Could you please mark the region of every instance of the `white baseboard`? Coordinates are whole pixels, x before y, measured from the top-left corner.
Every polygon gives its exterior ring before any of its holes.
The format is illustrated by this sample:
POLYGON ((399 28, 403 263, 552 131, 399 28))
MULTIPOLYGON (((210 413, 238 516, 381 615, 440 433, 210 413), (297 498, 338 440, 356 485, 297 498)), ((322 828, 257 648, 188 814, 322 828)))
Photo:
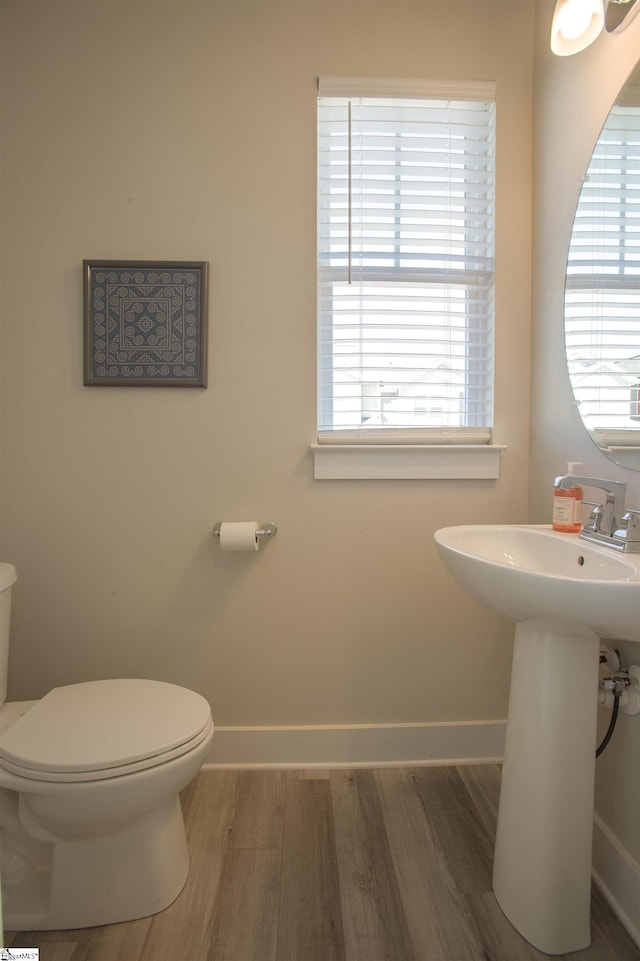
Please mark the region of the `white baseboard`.
POLYGON ((593 846, 593 878, 616 915, 635 942, 640 948, 640 866, 596 813, 594 817, 593 846))
POLYGON ((356 767, 374 766, 433 765, 500 762, 503 756, 506 721, 473 722, 283 727, 217 727, 204 769, 356 767))

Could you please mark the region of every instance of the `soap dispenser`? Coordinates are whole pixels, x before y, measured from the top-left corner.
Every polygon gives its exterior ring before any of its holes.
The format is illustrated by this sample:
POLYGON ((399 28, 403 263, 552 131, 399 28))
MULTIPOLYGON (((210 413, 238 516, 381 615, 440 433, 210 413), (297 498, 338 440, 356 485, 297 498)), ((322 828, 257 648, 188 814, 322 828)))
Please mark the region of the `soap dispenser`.
MULTIPOLYGON (((555 531, 567 533, 579 533, 582 528, 582 507, 583 491, 579 486, 573 485, 569 488, 555 487, 554 492, 552 527, 555 531)), ((569 476, 573 475, 575 468, 582 466, 581 462, 568 462, 566 471, 569 476)))

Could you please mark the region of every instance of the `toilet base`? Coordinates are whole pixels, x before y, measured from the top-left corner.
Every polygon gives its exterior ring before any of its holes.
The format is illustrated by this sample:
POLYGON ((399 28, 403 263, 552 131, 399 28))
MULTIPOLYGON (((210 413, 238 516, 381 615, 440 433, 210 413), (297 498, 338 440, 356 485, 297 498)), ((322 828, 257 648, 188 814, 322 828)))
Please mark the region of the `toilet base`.
MULTIPOLYGON (((130 823, 123 830, 98 837, 58 840, 38 845, 41 852, 31 875, 24 880, 2 884, 4 927, 10 931, 33 930, 58 930, 96 926, 132 920, 157 913, 173 902, 183 888, 189 871, 189 857, 179 797, 175 798, 130 823)), ((37 824, 29 824, 29 812, 22 809, 19 815, 26 829, 42 842, 44 838, 42 830, 37 824)))

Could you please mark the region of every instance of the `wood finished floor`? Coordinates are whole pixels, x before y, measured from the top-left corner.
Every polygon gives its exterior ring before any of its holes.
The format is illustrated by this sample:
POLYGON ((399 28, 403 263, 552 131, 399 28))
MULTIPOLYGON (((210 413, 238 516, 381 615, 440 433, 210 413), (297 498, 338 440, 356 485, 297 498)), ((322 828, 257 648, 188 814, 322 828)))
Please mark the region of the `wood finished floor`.
MULTIPOLYGON (((58 932, 5 933, 6 946, 40 948, 40 961, 532 961, 548 957, 527 944, 504 918, 491 892, 491 864, 500 775, 497 765, 434 768, 312 771, 202 772, 182 796, 192 861, 188 884, 173 905, 154 917, 100 928, 58 932)), ((640 961, 640 953, 595 888, 592 900, 592 947, 562 957, 578 961, 640 961)))

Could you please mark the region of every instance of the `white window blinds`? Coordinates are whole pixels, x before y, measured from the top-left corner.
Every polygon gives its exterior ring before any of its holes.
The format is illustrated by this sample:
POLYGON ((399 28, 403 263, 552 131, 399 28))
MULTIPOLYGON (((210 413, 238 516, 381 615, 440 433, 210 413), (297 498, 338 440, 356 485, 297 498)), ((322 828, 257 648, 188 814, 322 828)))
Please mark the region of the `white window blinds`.
POLYGON ((575 398, 586 426, 596 433, 601 446, 638 446, 640 435, 640 339, 638 333, 638 319, 640 315, 640 105, 615 105, 606 122, 593 154, 579 200, 569 252, 565 301, 565 332, 570 374, 575 398))
POLYGON ((379 443, 436 442, 454 432, 459 443, 489 441, 492 419, 494 238, 495 84, 489 83, 443 85, 321 77, 318 92, 318 190, 319 442, 379 443))

